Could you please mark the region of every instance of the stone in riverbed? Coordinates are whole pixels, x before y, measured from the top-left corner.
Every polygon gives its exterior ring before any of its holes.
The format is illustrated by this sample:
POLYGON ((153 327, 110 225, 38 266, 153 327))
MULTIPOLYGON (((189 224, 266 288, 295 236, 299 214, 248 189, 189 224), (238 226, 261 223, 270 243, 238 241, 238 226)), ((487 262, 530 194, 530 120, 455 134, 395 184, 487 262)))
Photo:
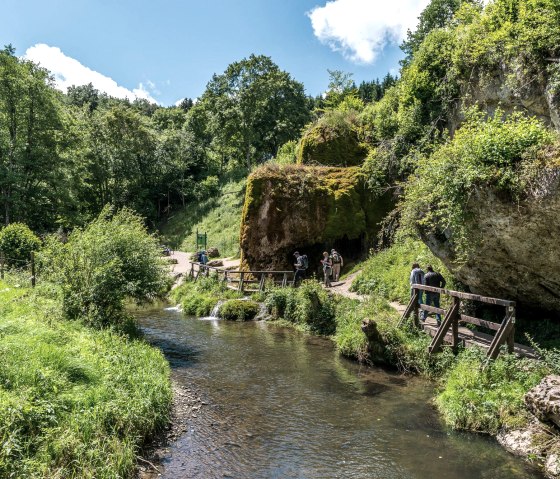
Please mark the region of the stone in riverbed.
POLYGON ((539 419, 543 421, 550 421, 560 428, 560 376, 556 375, 551 375, 546 377, 536 386, 525 395, 525 402, 528 409, 539 419))

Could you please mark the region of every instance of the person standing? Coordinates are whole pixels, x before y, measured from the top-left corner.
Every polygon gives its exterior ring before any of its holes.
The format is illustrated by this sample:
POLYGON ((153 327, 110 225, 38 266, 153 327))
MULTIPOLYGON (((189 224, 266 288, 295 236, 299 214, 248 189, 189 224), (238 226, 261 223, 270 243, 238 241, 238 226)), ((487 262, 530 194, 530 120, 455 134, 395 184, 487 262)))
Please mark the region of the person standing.
POLYGON ((341 255, 334 249, 332 249, 331 252, 332 271, 333 281, 338 282, 340 277, 341 269, 343 266, 343 259, 341 255))
POLYGON ((301 255, 298 251, 294 252, 294 257, 296 258, 296 262, 294 265, 296 269, 294 276, 294 284, 293 282, 294 287, 297 287, 305 277, 306 271, 308 267, 308 262, 307 255, 301 255))
MULTIPOLYGON (((433 287, 438 288, 444 288, 446 284, 446 280, 444 278, 439 272, 435 272, 432 266, 428 264, 427 268, 427 272, 424 277, 424 285, 433 287)), ((440 306, 440 293, 427 291, 426 294, 426 300, 425 304, 439 308, 440 306)), ((441 324, 441 314, 436 313, 436 318, 438 326, 442 325, 441 324)), ((425 320, 428 316, 428 312, 425 312, 423 320, 425 320)))
POLYGON ((329 256, 328 252, 324 252, 323 254, 323 258, 321 261, 323 267, 324 279, 324 283, 325 287, 331 287, 331 284, 330 277, 332 273, 332 264, 330 256, 329 256))
MULTIPOLYGON (((418 263, 413 263, 409 281, 411 286, 410 291, 412 297, 414 293, 412 286, 414 284, 418 284, 422 285, 424 280, 425 273, 420 267, 418 263)), ((423 292, 422 290, 418 290, 419 297, 418 298, 418 304, 422 304, 423 292)))

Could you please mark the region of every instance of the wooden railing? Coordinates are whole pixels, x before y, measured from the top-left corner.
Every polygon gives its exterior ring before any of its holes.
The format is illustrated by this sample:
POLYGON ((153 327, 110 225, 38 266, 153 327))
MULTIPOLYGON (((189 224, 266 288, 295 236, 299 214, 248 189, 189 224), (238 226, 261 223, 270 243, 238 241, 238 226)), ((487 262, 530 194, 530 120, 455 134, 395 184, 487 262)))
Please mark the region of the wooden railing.
POLYGON ((516 303, 512 301, 450 290, 417 284, 413 284, 411 299, 401 319, 400 324, 412 314, 414 319, 414 324, 419 326, 419 311, 440 314, 444 317, 428 349, 430 354, 440 351, 447 334, 451 329, 451 345, 455 350, 459 345, 460 338, 459 331, 459 323, 466 323, 482 327, 496 332, 488 347, 487 356, 494 360, 499 354, 501 345, 506 344, 509 353, 514 352, 515 313, 516 303), (501 323, 485 320, 460 313, 461 300, 473 301, 505 307, 505 316, 501 323), (449 309, 438 308, 424 304, 419 304, 418 300, 421 292, 437 293, 451 297, 452 301, 449 309))
POLYGON ((266 285, 271 284, 275 286, 283 287, 292 286, 294 281, 294 271, 258 271, 228 270, 221 267, 210 266, 204 265, 198 262, 190 262, 191 266, 189 273, 189 277, 196 281, 200 276, 207 277, 214 276, 215 278, 220 279, 231 289, 237 290, 242 293, 249 292, 260 292, 265 291, 266 285))

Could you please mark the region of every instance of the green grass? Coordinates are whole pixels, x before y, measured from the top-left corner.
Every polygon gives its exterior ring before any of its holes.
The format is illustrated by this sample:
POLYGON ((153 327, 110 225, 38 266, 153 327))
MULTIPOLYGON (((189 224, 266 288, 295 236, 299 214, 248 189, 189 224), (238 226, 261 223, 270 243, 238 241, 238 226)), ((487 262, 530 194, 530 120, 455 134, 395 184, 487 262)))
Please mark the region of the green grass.
POLYGON ((175 249, 186 251, 194 251, 196 247, 196 231, 208 234, 208 247, 217 247, 222 257, 234 256, 239 254, 239 242, 240 226, 245 190, 245 179, 226 183, 220 187, 218 194, 214 197, 200 203, 194 202, 186 205, 184 209, 174 214, 161 228, 161 233, 164 241, 175 249))
POLYGON ((260 310, 260 304, 254 301, 238 299, 232 299, 225 302, 219 309, 219 316, 224 319, 235 321, 246 321, 254 319, 260 310))
POLYGON ((409 280, 412 263, 418 262, 425 272, 426 266, 430 264, 446 278, 449 289, 453 288, 452 276, 439 259, 432 254, 424 243, 417 239, 407 238, 399 238, 392 246, 373 255, 360 266, 362 273, 353 281, 352 290, 361 294, 370 294, 380 296, 390 301, 398 301, 405 304, 410 300, 410 287, 409 280))
POLYGON ((171 395, 168 365, 161 353, 138 339, 131 339, 108 330, 93 330, 76 321, 63 321, 59 302, 46 285, 35 290, 14 287, 6 282, 0 282, 0 354, 2 365, 0 372, 0 477, 27 478, 108 478, 131 477, 134 470, 136 455, 142 442, 167 422, 171 395))

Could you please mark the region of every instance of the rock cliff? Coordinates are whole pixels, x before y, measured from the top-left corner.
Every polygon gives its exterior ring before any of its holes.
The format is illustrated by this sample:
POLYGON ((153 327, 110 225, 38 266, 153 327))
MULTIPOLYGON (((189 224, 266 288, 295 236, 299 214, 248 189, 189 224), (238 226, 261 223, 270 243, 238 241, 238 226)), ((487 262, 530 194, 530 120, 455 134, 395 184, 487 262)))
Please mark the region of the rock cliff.
POLYGON ((482 189, 470 198, 468 207, 475 235, 476 249, 464 263, 457 261, 451 230, 423 235, 423 239, 433 253, 441 259, 458 280, 469 286, 472 292, 516 300, 529 307, 560 312, 560 256, 558 252, 560 233, 560 167, 545 195, 541 197, 533 196, 519 203, 512 202, 511 198, 503 198, 490 189, 482 189))
POLYGON ((284 167, 262 167, 251 175, 248 180, 241 229, 242 264, 252 269, 291 269, 294 261, 292 254, 296 250, 307 254, 313 269, 319 262, 321 251, 336 247, 345 258, 356 257, 366 252, 369 242, 377 233, 379 223, 392 206, 391 198, 386 197, 375 200, 366 187, 362 173, 355 168, 306 167, 293 165, 284 167))

